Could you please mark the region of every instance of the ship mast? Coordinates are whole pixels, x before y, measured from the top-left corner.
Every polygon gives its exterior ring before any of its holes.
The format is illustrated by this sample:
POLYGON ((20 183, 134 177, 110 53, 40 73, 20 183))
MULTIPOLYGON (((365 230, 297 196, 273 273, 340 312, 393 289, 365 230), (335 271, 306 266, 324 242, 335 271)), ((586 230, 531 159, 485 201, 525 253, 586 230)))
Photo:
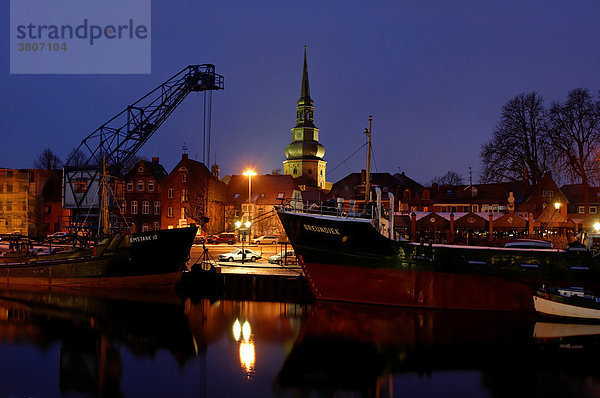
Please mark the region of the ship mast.
POLYGON ((371 148, 371 135, 372 117, 373 116, 369 115, 369 125, 368 130, 366 127, 364 133, 368 136, 367 157, 366 176, 365 199, 365 203, 368 203, 369 199, 370 181, 370 170, 371 148))
POLYGON ((107 183, 106 166, 106 162, 105 155, 103 155, 102 173, 101 182, 101 232, 105 235, 107 235, 109 231, 109 222, 108 199, 107 183))

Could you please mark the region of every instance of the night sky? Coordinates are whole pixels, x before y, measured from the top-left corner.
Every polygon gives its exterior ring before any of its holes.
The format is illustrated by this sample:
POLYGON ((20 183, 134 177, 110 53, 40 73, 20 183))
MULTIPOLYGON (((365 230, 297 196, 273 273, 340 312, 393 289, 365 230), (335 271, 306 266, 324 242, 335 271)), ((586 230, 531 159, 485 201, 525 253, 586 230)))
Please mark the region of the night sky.
MULTIPOLYGON (((365 150, 341 163, 365 142, 364 128, 368 126, 368 115, 373 115, 374 171, 395 173, 401 171, 423 184, 451 169, 468 178, 468 166, 473 167, 475 183, 479 178, 481 145, 490 139, 503 105, 515 95, 536 90, 547 102, 565 98, 571 88, 586 87, 596 96, 600 87, 600 1, 581 1, 350 1, 188 1, 152 1, 152 73, 147 75, 9 75, 9 1, 3 1, 1 6, 4 40, 0 41, 0 114, 0 167, 31 168, 36 155, 48 146, 63 158, 98 126, 187 65, 212 63, 225 79, 225 90, 213 93, 212 150, 223 174, 239 174, 250 165, 261 175, 282 167, 285 146, 290 142, 300 90, 304 46, 307 45, 311 95, 315 103, 315 123, 320 130, 320 141, 324 146, 328 181, 335 182, 351 172, 359 172, 366 162, 365 150)), ((192 92, 138 154, 147 157, 158 156, 169 172, 180 158, 184 141, 192 158, 202 159, 202 96, 192 92)))

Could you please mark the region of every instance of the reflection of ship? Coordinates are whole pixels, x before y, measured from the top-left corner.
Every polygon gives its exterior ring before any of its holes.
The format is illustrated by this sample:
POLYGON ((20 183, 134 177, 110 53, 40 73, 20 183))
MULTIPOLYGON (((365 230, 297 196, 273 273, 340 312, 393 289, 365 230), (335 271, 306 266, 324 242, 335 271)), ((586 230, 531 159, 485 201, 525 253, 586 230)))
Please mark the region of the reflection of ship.
MULTIPOLYGON (((59 387, 62 392, 89 393, 93 396, 121 396, 120 386, 124 364, 122 358, 123 349, 126 348, 137 356, 154 358, 159 350, 167 350, 181 366, 196 355, 181 301, 174 299, 163 302, 140 302, 102 299, 98 298, 50 293, 26 292, 4 289, 0 295, 0 345, 17 343, 37 346, 44 350, 56 343, 60 343, 59 373, 59 387)), ((38 365, 36 360, 31 366, 34 375, 38 365)), ((11 357, 4 357, 7 362, 11 357)))
POLYGON ((418 307, 487 310, 533 311, 532 292, 544 283, 548 286, 584 286, 593 290, 600 285, 600 257, 593 257, 593 244, 600 236, 589 236, 585 246, 565 250, 485 247, 438 244, 421 244, 404 240, 394 240, 380 232, 380 212, 368 206, 365 214, 341 207, 331 207, 324 203, 319 206, 310 206, 305 209, 279 206, 277 212, 289 239, 299 257, 304 272, 317 299, 418 307))
POLYGON ((382 390, 402 390, 398 377, 412 373, 433 375, 439 372, 480 372, 485 388, 495 396, 517 396, 530 389, 540 392, 547 390, 577 392, 576 386, 550 384, 541 386, 545 380, 566 373, 572 378, 598 377, 600 373, 597 368, 589 365, 595 362, 600 349, 599 336, 577 337, 572 346, 585 346, 585 350, 564 350, 566 338, 543 340, 532 338, 536 319, 528 314, 489 312, 430 310, 372 306, 327 302, 317 302, 303 325, 295 346, 281 369, 277 382, 282 388, 335 392, 343 390, 359 391, 364 396, 388 395, 382 390), (516 379, 520 394, 507 386, 516 379))
POLYGON ((197 229, 196 225, 185 228, 144 232, 136 234, 118 235, 111 238, 107 238, 92 249, 79 249, 40 255, 30 255, 27 242, 13 241, 11 245, 15 253, 0 257, 0 285, 22 285, 53 286, 65 288, 91 288, 95 289, 118 288, 124 289, 147 288, 173 288, 181 275, 181 271, 189 258, 189 254, 197 229))

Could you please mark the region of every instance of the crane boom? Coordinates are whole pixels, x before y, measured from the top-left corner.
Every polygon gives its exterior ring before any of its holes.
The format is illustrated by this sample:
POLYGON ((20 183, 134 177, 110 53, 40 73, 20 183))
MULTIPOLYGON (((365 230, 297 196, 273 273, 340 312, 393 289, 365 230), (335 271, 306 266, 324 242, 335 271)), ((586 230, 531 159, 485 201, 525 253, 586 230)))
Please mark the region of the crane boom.
POLYGON ((215 73, 215 66, 210 64, 188 66, 107 121, 84 139, 66 162, 65 167, 63 193, 63 207, 68 208, 98 207, 96 198, 87 194, 96 190, 102 168, 103 158, 110 167, 111 173, 119 174, 143 145, 170 115, 190 92, 224 89, 224 77, 215 73))

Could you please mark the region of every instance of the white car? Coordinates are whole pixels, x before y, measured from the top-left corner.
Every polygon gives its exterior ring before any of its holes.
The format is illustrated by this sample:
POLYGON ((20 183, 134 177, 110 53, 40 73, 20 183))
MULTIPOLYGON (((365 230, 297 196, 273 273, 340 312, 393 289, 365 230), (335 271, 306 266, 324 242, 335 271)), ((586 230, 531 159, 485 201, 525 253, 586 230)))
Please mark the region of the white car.
POLYGON ((227 261, 231 262, 236 261, 242 261, 242 255, 245 253, 244 261, 245 260, 253 262, 261 258, 261 255, 249 249, 244 249, 242 252, 242 249, 235 249, 230 252, 218 255, 219 261, 227 261))
POLYGON ((252 243, 257 244, 276 244, 279 242, 278 241, 277 237, 273 236, 261 236, 252 240, 252 243))
POLYGON ((293 264, 297 263, 297 259, 293 250, 284 250, 268 258, 269 263, 282 265, 284 263, 291 264, 289 263, 293 264))

